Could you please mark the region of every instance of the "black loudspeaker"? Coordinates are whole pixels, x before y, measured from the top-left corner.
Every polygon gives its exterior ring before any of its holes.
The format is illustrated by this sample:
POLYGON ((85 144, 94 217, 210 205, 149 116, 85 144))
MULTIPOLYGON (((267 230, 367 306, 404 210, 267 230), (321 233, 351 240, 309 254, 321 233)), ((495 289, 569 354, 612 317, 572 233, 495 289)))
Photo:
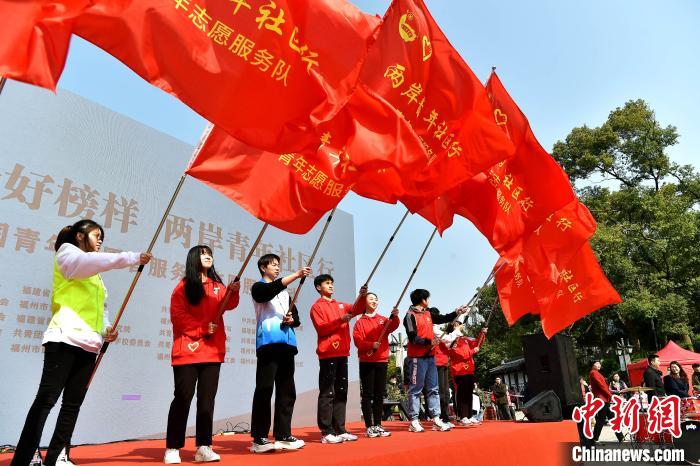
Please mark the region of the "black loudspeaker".
POLYGON ((530 422, 546 422, 559 421, 563 420, 561 403, 556 393, 552 390, 548 390, 540 393, 529 401, 522 407, 522 411, 530 422))
POLYGON ((535 334, 531 335, 524 335, 522 339, 527 377, 527 392, 534 395, 550 390, 555 392, 561 403, 562 412, 565 418, 570 418, 575 406, 583 404, 576 361, 572 339, 568 335, 556 334, 553 338, 548 340, 544 334, 535 334))
POLYGON ((689 420, 681 423, 681 437, 674 440, 674 448, 679 448, 685 450, 685 461, 695 464, 700 464, 700 421, 696 420, 689 420))

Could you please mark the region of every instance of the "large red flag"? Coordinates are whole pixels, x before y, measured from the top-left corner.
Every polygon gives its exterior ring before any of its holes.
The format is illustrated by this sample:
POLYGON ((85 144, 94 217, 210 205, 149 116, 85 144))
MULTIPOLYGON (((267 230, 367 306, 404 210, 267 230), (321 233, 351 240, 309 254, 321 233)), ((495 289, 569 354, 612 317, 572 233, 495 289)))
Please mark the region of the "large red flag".
POLYGON ((521 251, 525 238, 551 214, 576 199, 575 194, 566 174, 556 162, 540 145, 534 135, 525 116, 505 89, 496 74, 492 73, 486 87, 491 101, 494 120, 516 147, 513 159, 500 162, 482 173, 452 189, 448 194, 455 206, 455 212, 466 217, 480 230, 499 253, 515 257, 521 251))
POLYGON ((2 34, 0 42, 0 76, 17 80, 54 90, 64 67, 68 50, 73 22, 92 2, 87 0, 42 1, 38 0, 0 0, 0 30, 2 34))
POLYGON ((344 0, 259 0, 95 0, 96 4, 75 23, 75 33, 113 55, 146 80, 177 97, 204 117, 240 140, 257 147, 278 152, 299 151, 317 147, 319 137, 314 133, 317 125, 332 118, 344 105, 355 87, 358 75, 380 20, 365 14, 344 0))
POLYGON ((343 160, 339 153, 324 145, 315 152, 276 154, 251 147, 233 138, 219 128, 214 128, 188 169, 187 173, 222 193, 261 220, 285 231, 301 234, 310 230, 325 213, 335 207, 351 187, 344 180, 346 172, 341 165, 343 160))
POLYGON ((368 54, 361 75, 361 81, 400 111, 423 142, 425 158, 423 169, 414 172, 386 173, 384 178, 401 179, 405 186, 404 192, 395 193, 399 198, 402 194, 422 197, 427 204, 436 196, 456 184, 511 156, 514 147, 494 121, 485 88, 452 46, 431 16, 422 0, 394 0, 387 11, 376 41, 368 54))
POLYGON ((393 108, 381 99, 375 98, 360 85, 342 112, 330 122, 319 125, 320 139, 317 143, 318 149, 295 153, 278 154, 253 148, 230 136, 220 128, 214 129, 187 172, 232 199, 258 218, 284 230, 295 233, 305 233, 328 211, 338 203, 351 187, 356 186, 360 192, 370 193, 377 199, 387 201, 395 187, 389 184, 373 184, 371 178, 378 172, 405 165, 420 146, 420 142, 398 116, 393 108), (353 151, 349 152, 346 146, 353 146, 353 151))
POLYGON ((605 306, 619 303, 623 300, 609 282, 599 265, 590 244, 586 242, 572 259, 565 266, 558 270, 556 286, 540 300, 542 326, 545 334, 548 338, 589 314, 605 306))
MULTIPOLYGON (((549 308, 560 283, 562 270, 581 260, 582 250, 588 247, 588 241, 595 231, 596 224, 587 208, 576 199, 549 217, 525 240, 523 249, 514 257, 502 257, 497 267, 506 262, 496 277, 497 288, 505 316, 510 325, 526 314, 545 314, 549 308)), ((583 274, 585 266, 590 265, 592 270, 584 272, 595 275, 595 270, 599 270, 597 263, 586 258, 577 268, 583 274)), ((596 286, 603 287, 601 280, 596 286)))

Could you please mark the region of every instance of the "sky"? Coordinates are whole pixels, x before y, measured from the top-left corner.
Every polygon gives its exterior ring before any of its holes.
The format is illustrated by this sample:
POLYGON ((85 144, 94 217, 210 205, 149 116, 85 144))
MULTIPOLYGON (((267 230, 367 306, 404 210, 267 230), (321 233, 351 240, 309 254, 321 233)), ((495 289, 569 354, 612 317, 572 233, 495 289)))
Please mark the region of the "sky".
MULTIPOLYGON (((662 125, 674 124, 680 135, 679 144, 669 152, 675 162, 700 166, 700 120, 695 114, 700 108, 700 93, 696 87, 700 70, 700 3, 696 0, 673 0, 665 2, 646 0, 590 0, 582 2, 555 0, 522 1, 512 0, 474 2, 466 0, 426 0, 427 6, 455 48, 484 83, 494 65, 506 88, 527 116, 538 139, 548 150, 578 125, 600 126, 611 111, 632 99, 646 99, 662 125)), ((58 91, 66 89, 188 143, 195 145, 207 122, 176 99, 149 85, 112 57, 80 39, 74 38, 58 91)), ((431 304, 447 312, 467 302, 488 275, 497 257, 485 239, 467 220, 456 218, 455 223, 441 238, 436 236, 410 287, 426 288, 432 292, 431 304)), ((356 286, 360 286, 366 279, 385 244, 404 213, 404 207, 367 200, 351 193, 339 206, 354 216, 356 286)), ((422 219, 412 216, 407 219, 369 287, 380 295, 380 310, 388 312, 400 294, 433 228, 422 219)), ((390 0, 358 0, 353 3, 368 13, 384 14, 390 0)), ((409 302, 404 298, 401 307, 405 308, 409 302)))

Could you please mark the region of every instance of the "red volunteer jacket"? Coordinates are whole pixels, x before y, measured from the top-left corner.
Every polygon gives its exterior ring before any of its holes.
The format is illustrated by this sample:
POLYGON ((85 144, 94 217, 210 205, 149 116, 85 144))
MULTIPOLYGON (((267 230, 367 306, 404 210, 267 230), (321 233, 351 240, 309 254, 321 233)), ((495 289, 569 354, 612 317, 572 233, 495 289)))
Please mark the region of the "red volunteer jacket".
POLYGON ((612 395, 610 391, 607 383, 604 377, 598 370, 592 369, 589 374, 589 382, 591 390, 594 396, 601 399, 606 402, 610 402, 612 395))
POLYGON ((474 374, 474 364, 473 357, 475 353, 474 350, 478 345, 477 341, 467 337, 458 337, 455 341, 449 348, 450 366, 450 371, 453 377, 458 376, 474 374))
POLYGON ((441 367, 448 366, 449 362, 448 355, 448 348, 442 342, 435 348, 434 352, 435 362, 436 366, 441 367))
MULTIPOLYGON (((429 311, 425 310, 422 312, 415 312, 414 310, 410 309, 407 314, 414 317, 416 324, 416 333, 419 338, 423 338, 427 340, 431 340, 435 338, 432 318, 429 311)), ((411 358, 423 357, 434 354, 434 349, 428 346, 428 347, 415 344, 410 341, 409 340, 407 349, 408 357, 411 358)))
POLYGON ((388 362, 389 358, 389 352, 388 335, 398 328, 400 322, 397 316, 389 318, 379 315, 376 312, 371 315, 363 315, 356 321, 353 332, 354 343, 358 350, 358 355, 360 362, 388 362), (373 344, 378 341, 387 322, 389 320, 389 326, 381 341, 378 349, 373 352, 373 344))
MULTIPOLYGON (((185 295, 184 280, 181 280, 175 288, 171 296, 170 312, 173 331, 173 340, 171 361, 173 366, 200 363, 223 362, 226 348, 226 335, 223 319, 218 315, 220 303, 226 293, 226 285, 208 279, 203 284, 205 293, 200 303, 196 306, 191 305, 185 295), (208 325, 211 321, 219 326, 213 335, 207 337, 208 325)), ((226 308, 228 310, 236 308, 239 303, 239 295, 230 295, 226 308)))
MULTIPOLYGON (((328 359, 338 357, 348 357, 350 353, 350 340, 349 323, 342 320, 343 315, 350 313, 353 307, 352 304, 340 302, 333 299, 329 300, 321 297, 311 306, 311 319, 318 336, 317 347, 316 351, 319 359, 328 359)), ((355 312, 364 313, 367 302, 360 297, 358 303, 356 303, 355 312)))

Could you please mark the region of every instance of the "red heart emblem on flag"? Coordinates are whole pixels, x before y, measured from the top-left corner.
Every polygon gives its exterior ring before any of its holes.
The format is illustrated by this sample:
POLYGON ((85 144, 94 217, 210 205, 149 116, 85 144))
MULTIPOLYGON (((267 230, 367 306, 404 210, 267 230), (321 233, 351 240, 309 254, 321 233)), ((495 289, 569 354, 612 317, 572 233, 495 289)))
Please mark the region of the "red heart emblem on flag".
POLYGON ((338 349, 339 345, 339 342, 338 341, 334 341, 332 344, 332 345, 334 349, 338 349))
POLYGON ((432 55, 433 51, 431 43, 428 37, 423 35, 422 40, 422 49, 423 61, 427 61, 432 55))
POLYGON ((189 349, 191 352, 195 352, 198 348, 199 346, 199 342, 192 342, 194 343, 190 343, 187 345, 189 349))
POLYGON ((507 124, 507 119, 508 121, 507 115, 498 108, 494 110, 494 115, 497 125, 503 125, 507 124))

